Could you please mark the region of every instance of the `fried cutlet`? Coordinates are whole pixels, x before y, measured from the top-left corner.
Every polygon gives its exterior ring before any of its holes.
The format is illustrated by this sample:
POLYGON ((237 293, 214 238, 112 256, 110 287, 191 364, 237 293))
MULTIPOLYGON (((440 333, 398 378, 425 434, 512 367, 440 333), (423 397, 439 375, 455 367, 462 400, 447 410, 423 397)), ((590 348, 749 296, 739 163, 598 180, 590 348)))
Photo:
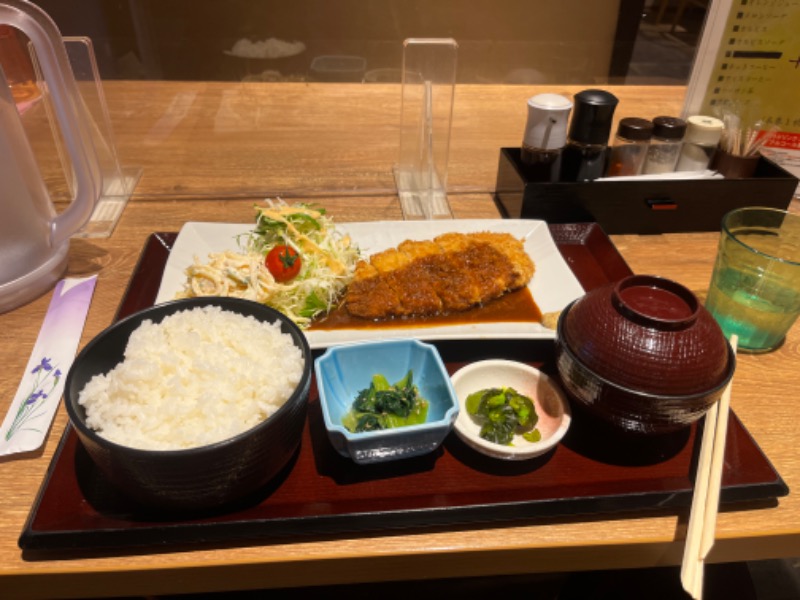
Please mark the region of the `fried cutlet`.
POLYGON ((351 315, 369 319, 382 319, 394 317, 432 315, 463 310, 479 305, 527 284, 533 275, 534 267, 521 242, 509 234, 482 232, 471 234, 449 233, 438 236, 432 241, 405 241, 397 247, 376 254, 357 265, 354 278, 348 288, 345 303, 351 315))

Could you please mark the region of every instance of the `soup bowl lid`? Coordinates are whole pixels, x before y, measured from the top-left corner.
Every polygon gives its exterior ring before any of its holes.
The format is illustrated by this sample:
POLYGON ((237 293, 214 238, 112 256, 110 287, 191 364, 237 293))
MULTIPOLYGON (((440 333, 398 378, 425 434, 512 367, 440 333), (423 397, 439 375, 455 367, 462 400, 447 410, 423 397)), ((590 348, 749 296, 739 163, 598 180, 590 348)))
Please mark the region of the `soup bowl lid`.
POLYGON ((652 275, 633 275, 595 289, 572 303, 558 326, 559 341, 567 346, 580 362, 598 375, 623 387, 653 394, 681 395, 699 393, 718 385, 727 376, 729 363, 728 343, 718 324, 690 290, 675 281, 652 275))

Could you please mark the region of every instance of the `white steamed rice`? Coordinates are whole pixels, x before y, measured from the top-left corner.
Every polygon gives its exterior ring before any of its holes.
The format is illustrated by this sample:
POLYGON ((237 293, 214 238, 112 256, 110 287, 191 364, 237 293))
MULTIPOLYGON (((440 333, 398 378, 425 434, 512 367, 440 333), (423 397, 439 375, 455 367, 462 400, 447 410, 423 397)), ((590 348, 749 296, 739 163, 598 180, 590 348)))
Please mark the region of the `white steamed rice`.
POLYGON ((107 374, 94 376, 80 393, 79 402, 86 409, 87 425, 103 437, 119 444, 140 449, 171 450, 198 447, 227 439, 251 428, 274 413, 291 395, 301 378, 303 370, 302 354, 289 335, 281 332, 279 323, 266 323, 213 306, 175 312, 158 324, 146 319, 131 335, 122 362, 107 374))

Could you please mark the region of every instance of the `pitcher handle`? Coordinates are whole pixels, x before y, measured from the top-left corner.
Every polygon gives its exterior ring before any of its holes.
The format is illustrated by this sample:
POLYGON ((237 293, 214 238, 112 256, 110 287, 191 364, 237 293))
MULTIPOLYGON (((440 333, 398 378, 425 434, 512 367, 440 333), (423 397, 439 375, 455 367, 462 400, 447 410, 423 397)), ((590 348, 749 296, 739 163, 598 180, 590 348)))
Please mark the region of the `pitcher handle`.
POLYGON ((92 139, 90 125, 83 109, 80 95, 59 29, 49 16, 35 4, 22 0, 1 0, 0 5, 0 22, 17 28, 28 36, 36 52, 42 71, 53 101, 53 105, 66 147, 71 159, 75 177, 75 194, 69 206, 52 221, 50 228, 50 242, 53 247, 59 246, 82 227, 89 219, 99 196, 102 178, 98 159, 92 139))

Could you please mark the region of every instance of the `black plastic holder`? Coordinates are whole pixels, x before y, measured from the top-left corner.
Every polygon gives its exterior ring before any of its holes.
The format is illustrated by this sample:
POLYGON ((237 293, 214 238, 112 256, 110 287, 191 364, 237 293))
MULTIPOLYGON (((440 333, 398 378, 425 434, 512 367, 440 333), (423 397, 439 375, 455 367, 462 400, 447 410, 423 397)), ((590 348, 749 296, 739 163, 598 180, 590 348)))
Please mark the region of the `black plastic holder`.
POLYGON ((798 186, 798 178, 765 157, 760 158, 753 177, 742 179, 721 179, 624 181, 564 182, 549 183, 533 182, 526 177, 525 165, 520 161, 520 148, 501 148, 494 200, 502 215, 507 218, 541 219, 551 223, 570 223, 597 222, 607 234, 651 234, 685 232, 720 231, 722 217, 731 210, 747 206, 760 206, 787 209, 798 186))

